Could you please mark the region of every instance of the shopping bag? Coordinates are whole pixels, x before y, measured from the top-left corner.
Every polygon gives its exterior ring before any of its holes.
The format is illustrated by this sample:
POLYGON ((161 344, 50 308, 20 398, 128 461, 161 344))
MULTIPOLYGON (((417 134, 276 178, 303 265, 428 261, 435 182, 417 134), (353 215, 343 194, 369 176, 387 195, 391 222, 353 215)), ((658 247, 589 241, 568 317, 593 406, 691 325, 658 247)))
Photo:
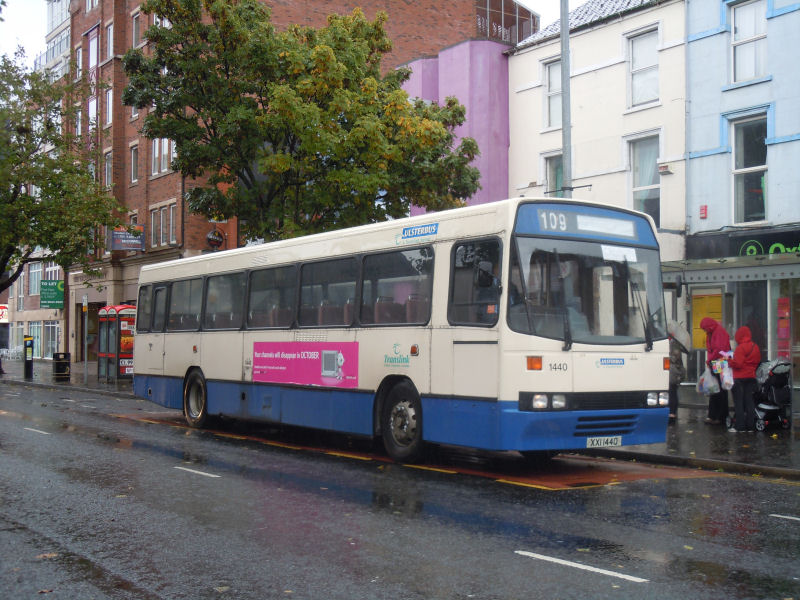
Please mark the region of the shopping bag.
POLYGON ((711 395, 721 391, 717 380, 712 374, 711 370, 707 367, 706 368, 698 380, 697 387, 697 392, 706 395, 711 395))
POLYGON ((732 373, 732 369, 726 364, 723 368, 721 375, 722 388, 726 390, 730 390, 733 386, 734 380, 732 373))

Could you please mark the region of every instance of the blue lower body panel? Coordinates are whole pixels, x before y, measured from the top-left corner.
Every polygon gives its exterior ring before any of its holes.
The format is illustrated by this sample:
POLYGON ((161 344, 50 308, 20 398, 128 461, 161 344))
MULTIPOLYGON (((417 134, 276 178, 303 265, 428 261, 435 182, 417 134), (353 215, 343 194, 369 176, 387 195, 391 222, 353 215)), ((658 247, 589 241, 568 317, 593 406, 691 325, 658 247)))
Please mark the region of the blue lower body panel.
POLYGON ((501 451, 569 450, 587 448, 587 438, 606 438, 620 436, 621 445, 630 445, 665 442, 669 408, 589 411, 546 411, 540 412, 518 411, 518 402, 494 402, 431 398, 423 398, 423 430, 425 439, 432 442, 501 451))
MULTIPOLYGON (((588 411, 547 411, 539 412, 519 411, 517 402, 422 397, 423 437, 429 442, 500 451, 572 450, 587 448, 587 438, 620 438, 621 446, 665 442, 668 417, 668 408, 588 411)), ((373 392, 315 388, 293 388, 274 385, 219 381, 206 381, 209 414, 293 425, 367 436, 373 436, 373 392)), ((134 379, 134 393, 167 408, 182 409, 183 380, 179 378, 136 375, 134 379)))
MULTIPOLYGON (((207 380, 206 384, 208 411, 209 415, 222 415, 235 418, 258 420, 369 436, 373 434, 372 418, 374 393, 331 389, 293 388, 262 384, 207 380)), ((134 394, 168 408, 183 409, 183 380, 177 378, 137 375, 134 379, 134 394)))

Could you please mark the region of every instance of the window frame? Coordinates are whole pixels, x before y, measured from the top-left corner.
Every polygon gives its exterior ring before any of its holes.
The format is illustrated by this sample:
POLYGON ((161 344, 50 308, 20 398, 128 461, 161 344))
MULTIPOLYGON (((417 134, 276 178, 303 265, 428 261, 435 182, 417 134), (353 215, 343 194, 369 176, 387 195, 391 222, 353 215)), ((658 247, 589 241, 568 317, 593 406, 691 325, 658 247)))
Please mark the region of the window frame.
POLYGON ((730 81, 735 84, 759 79, 767 75, 766 53, 767 25, 767 0, 748 0, 730 5, 730 21, 731 33, 730 37, 731 53, 731 68, 730 81), (758 24, 763 24, 763 31, 743 39, 736 39, 736 15, 739 10, 751 5, 761 5, 762 9, 758 24), (740 78, 737 77, 737 50, 752 45, 754 49, 753 60, 753 75, 740 78), (759 61, 760 50, 764 59, 759 61))
POLYGON ((768 176, 769 166, 768 146, 766 142, 768 129, 768 115, 763 112, 739 119, 730 122, 732 143, 731 150, 732 197, 733 201, 732 211, 733 217, 732 221, 736 225, 758 223, 766 220, 767 210, 767 189, 766 180, 768 176), (739 156, 737 140, 737 128, 756 122, 763 122, 765 143, 763 164, 754 165, 737 168, 737 160, 739 156), (737 177, 751 175, 760 173, 763 184, 761 189, 762 193, 762 203, 763 215, 760 219, 744 220, 744 198, 740 199, 736 197, 738 192, 737 177), (740 201, 742 205, 741 211, 739 207, 740 201))
POLYGON ((562 91, 561 78, 562 60, 559 58, 547 61, 543 63, 544 80, 545 112, 545 129, 560 129, 563 124, 563 114, 561 106, 562 91), (559 102, 558 107, 558 124, 554 123, 552 107, 552 102, 557 98, 559 102), (556 91, 552 86, 553 78, 550 72, 558 65, 558 87, 556 91))
POLYGON ((661 137, 660 132, 651 132, 649 133, 627 139, 630 176, 631 201, 630 206, 635 210, 650 215, 653 219, 657 228, 660 227, 661 203, 661 178, 658 168, 658 159, 661 153, 661 137), (637 148, 641 148, 640 144, 647 142, 651 142, 655 140, 657 151, 654 163, 654 173, 657 178, 658 184, 636 185, 637 176, 636 171, 636 165, 638 161, 635 157, 637 148), (655 216, 642 207, 637 206, 636 193, 652 191, 650 190, 658 190, 658 210, 655 216))
POLYGON ((130 183, 138 183, 138 166, 139 159, 138 154, 139 144, 134 144, 129 147, 130 153, 130 183))
POLYGON ((106 48, 106 60, 111 59, 114 57, 113 45, 114 38, 113 33, 113 23, 108 23, 105 28, 106 48))
MULTIPOLYGON (((502 273, 503 255, 504 249, 502 239, 498 235, 458 240, 452 244, 448 268, 449 272, 449 280, 447 302, 447 321, 452 326, 460 326, 490 328, 496 327, 500 320, 502 288, 503 290, 502 273), (458 320, 454 314, 454 299, 456 291, 456 277, 455 260, 459 247, 467 245, 490 244, 496 244, 496 258, 497 274, 489 274, 497 281, 488 286, 472 286, 473 294, 472 301, 463 305, 468 306, 475 306, 479 307, 484 303, 487 307, 492 304, 491 299, 477 300, 475 292, 487 288, 491 288, 497 285, 495 301, 495 308, 493 313, 487 310, 487 314, 493 314, 489 321, 471 320, 458 320)), ((477 273, 473 260, 473 273, 477 273)), ((480 261, 477 268, 480 269, 480 261)))
POLYGON ((660 82, 659 77, 660 73, 659 54, 658 46, 659 44, 659 29, 655 27, 627 35, 628 53, 628 72, 629 108, 636 108, 660 101, 660 82), (634 67, 636 55, 635 48, 636 42, 643 40, 648 37, 655 37, 655 59, 653 63, 638 67, 634 67), (635 96, 635 81, 638 76, 644 75, 654 70, 656 74, 656 87, 655 96, 639 100, 635 96))

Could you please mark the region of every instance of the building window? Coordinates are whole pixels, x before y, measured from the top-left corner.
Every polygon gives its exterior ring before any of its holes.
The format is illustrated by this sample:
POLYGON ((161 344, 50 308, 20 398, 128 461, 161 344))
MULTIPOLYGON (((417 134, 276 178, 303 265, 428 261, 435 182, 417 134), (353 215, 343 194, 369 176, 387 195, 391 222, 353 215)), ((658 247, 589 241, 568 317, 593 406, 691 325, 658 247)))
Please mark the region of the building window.
POLYGON ((165 172, 169 169, 171 156, 170 141, 168 138, 152 139, 151 150, 151 174, 156 175, 165 172))
POLYGON ((132 43, 133 47, 138 46, 141 42, 141 22, 140 13, 137 13, 132 16, 132 43))
POLYGON ((767 147, 765 142, 767 134, 767 120, 765 116, 734 123, 734 168, 733 172, 734 186, 734 222, 739 223, 765 220, 766 216, 766 205, 767 147))
POLYGON ((76 136, 80 136, 82 133, 82 110, 78 109, 76 113, 75 122, 75 132, 76 136))
POLYGON ((172 203, 169 207, 169 243, 177 243, 176 232, 176 211, 177 205, 172 203))
POLYGON ((112 152, 108 152, 104 154, 104 184, 109 188, 113 183, 112 156, 112 152))
POLYGON ((54 262, 50 261, 50 262, 45 263, 44 279, 49 281, 58 280, 60 279, 60 267, 54 262))
POLYGON ((138 181, 138 144, 130 147, 130 159, 131 175, 130 180, 132 184, 138 181))
POLYGON ((553 197, 563 197, 563 159, 562 155, 545 157, 546 177, 546 187, 547 195, 553 197))
POLYGON ((16 282, 16 288, 17 304, 16 311, 24 311, 24 284, 25 274, 24 270, 23 270, 16 282))
POLYGON ((105 92, 105 124, 108 125, 112 123, 113 119, 113 89, 107 89, 105 92))
POLYGON ((766 66, 767 42, 766 0, 758 0, 735 5, 732 9, 733 32, 732 41, 733 63, 733 82, 745 81, 766 76, 766 66))
POLYGON ((33 357, 38 358, 42 357, 42 321, 31 321, 28 326, 29 330, 29 334, 33 339, 33 357))
POLYGON ((99 41, 97 28, 89 32, 88 43, 88 51, 89 49, 88 58, 89 62, 88 67, 90 70, 96 68, 98 64, 98 59, 99 41))
POLYGON ((561 127, 562 121, 562 105, 561 82, 561 63, 558 61, 549 63, 545 65, 546 77, 546 109, 547 113, 546 122, 548 128, 556 128, 561 127))
POLYGON ((58 321, 44 321, 44 335, 43 342, 44 358, 53 358, 54 353, 58 351, 58 343, 60 336, 60 327, 58 321))
POLYGON ((631 106, 635 106, 658 100, 659 95, 658 66, 658 31, 651 31, 629 38, 629 45, 630 51, 629 76, 630 80, 631 106))
POLYGON ((137 107, 136 106, 132 106, 131 109, 131 119, 135 119, 138 118, 139 114, 139 111, 137 107))
POLYGON ((75 77, 79 79, 82 75, 82 49, 83 48, 79 47, 75 49, 75 54, 74 58, 75 62, 75 77))
POLYGON ((630 155, 632 175, 632 182, 633 208, 649 215, 653 218, 656 227, 660 226, 660 179, 657 162, 659 151, 659 140, 658 136, 638 139, 630 143, 630 155))
POLYGON ((172 204, 163 206, 150 211, 151 223, 151 247, 161 246, 176 242, 176 204, 172 204))
POLYGON ((114 54, 113 47, 113 24, 108 24, 105 29, 106 35, 106 58, 109 59, 113 58, 114 54))
POLYGON ((34 296, 40 294, 40 286, 42 275, 42 262, 36 262, 34 263, 30 263, 28 269, 29 276, 28 283, 28 295, 34 296))
POLYGON ((157 247, 159 242, 160 222, 160 216, 158 210, 150 210, 151 222, 151 247, 157 247))
POLYGON ((86 0, 86 10, 88 11, 94 8, 98 5, 99 1, 100 0, 86 0))
POLYGON ((90 131, 97 125, 97 97, 91 97, 88 101, 88 125, 90 131))

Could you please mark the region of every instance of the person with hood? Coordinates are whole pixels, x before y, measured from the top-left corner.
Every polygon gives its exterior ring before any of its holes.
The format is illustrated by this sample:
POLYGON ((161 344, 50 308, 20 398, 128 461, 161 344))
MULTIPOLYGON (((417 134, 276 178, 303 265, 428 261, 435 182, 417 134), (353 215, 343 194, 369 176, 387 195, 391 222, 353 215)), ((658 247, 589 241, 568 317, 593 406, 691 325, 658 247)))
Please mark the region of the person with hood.
POLYGON ((728 431, 732 432, 755 431, 755 408, 754 393, 756 389, 756 369, 761 360, 760 350, 757 344, 752 340, 751 331, 748 326, 741 326, 735 334, 736 347, 732 357, 727 360, 732 371, 734 382, 732 393, 734 401, 735 419, 735 427, 731 427, 728 431))
POLYGON ((709 401, 708 415, 704 422, 714 425, 724 424, 728 415, 728 392, 722 387, 719 373, 713 373, 711 365, 714 360, 725 358, 731 349, 729 335, 723 326, 713 318, 705 317, 700 321, 700 326, 706 333, 706 344, 707 350, 706 363, 720 384, 720 391, 710 396, 709 401))

